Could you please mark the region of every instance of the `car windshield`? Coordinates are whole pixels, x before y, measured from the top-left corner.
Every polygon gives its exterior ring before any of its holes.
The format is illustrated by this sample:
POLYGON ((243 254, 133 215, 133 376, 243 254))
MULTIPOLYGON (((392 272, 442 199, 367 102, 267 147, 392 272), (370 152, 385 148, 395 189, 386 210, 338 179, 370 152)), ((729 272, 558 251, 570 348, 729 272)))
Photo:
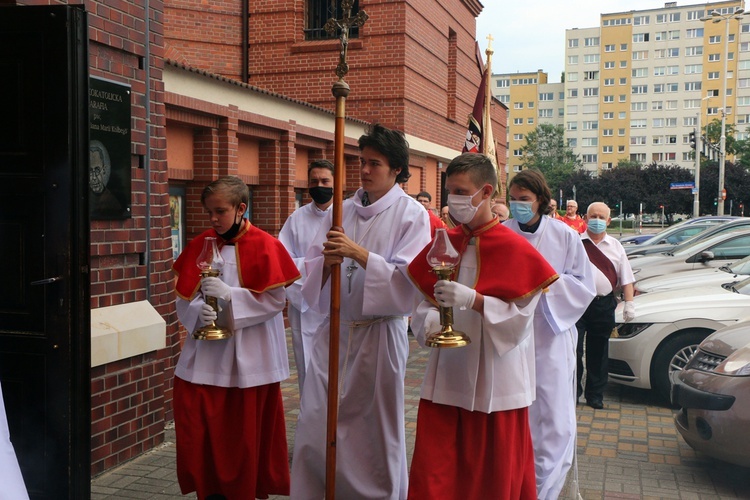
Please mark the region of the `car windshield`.
POLYGON ((673 254, 674 253, 680 252, 695 245, 697 243, 703 240, 723 233, 750 229, 750 221, 746 221, 740 224, 731 223, 731 222, 718 225, 691 237, 691 238, 684 241, 672 249, 673 254))
POLYGON ((750 275, 750 255, 730 265, 723 266, 719 269, 728 273, 740 275, 750 275))

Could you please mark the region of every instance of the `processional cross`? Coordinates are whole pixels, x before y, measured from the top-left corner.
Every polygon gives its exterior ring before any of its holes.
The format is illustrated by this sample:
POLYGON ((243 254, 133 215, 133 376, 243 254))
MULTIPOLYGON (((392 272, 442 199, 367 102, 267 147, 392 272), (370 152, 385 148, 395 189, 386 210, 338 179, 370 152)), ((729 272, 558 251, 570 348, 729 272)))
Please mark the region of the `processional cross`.
POLYGON ((341 80, 348 72, 348 64, 346 60, 349 38, 349 32, 352 27, 359 27, 363 26, 369 17, 364 10, 360 10, 354 17, 350 14, 355 0, 342 0, 342 4, 343 18, 338 20, 334 18, 330 18, 324 26, 324 30, 331 35, 335 35, 337 30, 341 30, 340 38, 341 42, 340 60, 335 72, 341 80))

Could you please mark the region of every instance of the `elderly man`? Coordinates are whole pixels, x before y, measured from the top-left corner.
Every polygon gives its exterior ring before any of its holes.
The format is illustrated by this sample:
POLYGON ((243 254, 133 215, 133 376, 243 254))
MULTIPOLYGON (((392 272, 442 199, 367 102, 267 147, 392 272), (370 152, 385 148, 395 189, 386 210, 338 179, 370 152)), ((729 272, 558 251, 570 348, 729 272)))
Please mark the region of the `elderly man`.
POLYGON ((548 214, 551 218, 560 220, 562 218, 561 217, 557 211, 557 206, 558 208, 557 202, 555 199, 551 199, 549 205, 549 212, 548 214))
POLYGON ((573 229, 582 234, 587 230, 586 221, 577 214, 578 206, 577 202, 574 200, 568 200, 566 206, 566 214, 560 219, 573 229))
POLYGON ((603 409, 603 393, 608 377, 608 341, 615 324, 616 293, 621 289, 625 300, 623 317, 626 322, 635 318, 635 307, 633 301, 635 279, 628 259, 620 242, 606 233, 606 229, 610 221, 610 209, 605 203, 595 202, 587 208, 587 231, 582 237, 586 252, 595 269, 596 296, 576 325, 578 332, 577 357, 577 393, 585 395, 587 405, 595 409, 603 409), (586 376, 585 392, 582 387, 584 342, 586 355, 586 376))
POLYGON ((501 202, 495 202, 492 207, 491 210, 493 214, 498 216, 500 221, 507 221, 510 215, 510 212, 506 204, 501 202))

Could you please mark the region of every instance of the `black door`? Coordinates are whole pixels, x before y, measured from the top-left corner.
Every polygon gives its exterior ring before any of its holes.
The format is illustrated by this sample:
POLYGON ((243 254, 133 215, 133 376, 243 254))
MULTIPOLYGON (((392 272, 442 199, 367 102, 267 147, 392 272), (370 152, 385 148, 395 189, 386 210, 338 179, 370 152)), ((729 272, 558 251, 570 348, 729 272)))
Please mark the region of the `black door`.
POLYGON ((90 327, 89 310, 87 184, 88 100, 86 12, 81 8, 68 6, 20 7, 0 7, 0 284, 0 377, 12 439, 31 498, 90 498, 90 386, 89 373, 90 327))

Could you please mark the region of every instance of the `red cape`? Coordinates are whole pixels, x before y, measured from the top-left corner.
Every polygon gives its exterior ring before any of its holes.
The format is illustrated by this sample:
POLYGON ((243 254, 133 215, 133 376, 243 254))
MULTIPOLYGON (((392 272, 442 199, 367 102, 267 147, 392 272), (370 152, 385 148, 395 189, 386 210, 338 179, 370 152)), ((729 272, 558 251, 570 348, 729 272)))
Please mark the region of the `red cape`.
POLYGON ((173 265, 173 270, 177 276, 176 291, 177 295, 186 300, 192 300, 200 286, 200 273, 195 261, 202 252, 205 237, 216 237, 220 248, 227 243, 233 243, 237 260, 240 286, 257 294, 281 286, 287 286, 302 276, 281 242, 267 233, 255 227, 247 220, 243 218, 243 226, 235 238, 226 242, 212 229, 207 230, 192 240, 183 251, 173 265))
MULTIPOLYGON (((473 231, 464 225, 447 230, 450 241, 459 253, 463 254, 471 238, 475 238, 478 256, 478 278, 473 287, 477 292, 506 301, 518 300, 531 295, 545 288, 558 279, 558 275, 537 250, 532 247, 523 237, 499 223, 499 219, 495 218, 487 224, 473 231)), ((432 302, 436 304, 433 293, 437 277, 427 262, 426 256, 432 246, 430 242, 408 266, 408 270, 410 277, 420 291, 432 302)))

